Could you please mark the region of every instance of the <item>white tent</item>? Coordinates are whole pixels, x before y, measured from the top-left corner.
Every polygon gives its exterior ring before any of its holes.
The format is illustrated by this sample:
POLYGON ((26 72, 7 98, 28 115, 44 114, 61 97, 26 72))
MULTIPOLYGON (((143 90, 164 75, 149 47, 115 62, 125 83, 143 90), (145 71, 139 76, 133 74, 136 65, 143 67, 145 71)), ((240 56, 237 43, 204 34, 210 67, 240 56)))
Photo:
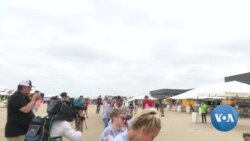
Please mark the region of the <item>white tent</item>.
POLYGON ((0 96, 5 96, 9 95, 9 93, 5 91, 1 91, 0 94, 0 96))
MULTIPOLYGON (((145 97, 145 95, 140 95, 142 96, 137 96, 130 99, 127 101, 139 100, 143 100, 145 97)), ((154 100, 155 100, 157 99, 150 96, 149 97, 148 95, 149 99, 154 100)))
POLYGON ((8 90, 5 86, 0 85, 0 92, 2 92, 8 90))
POLYGON ((197 99, 214 98, 212 97, 219 99, 217 98, 234 97, 245 98, 250 97, 250 85, 236 81, 232 81, 230 82, 222 83, 208 84, 186 92, 178 95, 176 96, 171 97, 171 99, 197 99))

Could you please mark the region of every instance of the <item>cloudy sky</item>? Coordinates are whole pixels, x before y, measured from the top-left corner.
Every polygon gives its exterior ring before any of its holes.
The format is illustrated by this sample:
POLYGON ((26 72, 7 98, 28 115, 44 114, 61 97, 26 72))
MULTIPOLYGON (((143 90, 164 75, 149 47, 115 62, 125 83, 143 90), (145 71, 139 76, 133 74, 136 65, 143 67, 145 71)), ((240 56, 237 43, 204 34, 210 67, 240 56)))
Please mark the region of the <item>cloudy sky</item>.
POLYGON ((132 96, 149 94, 150 90, 166 88, 174 88, 185 89, 197 87, 204 84, 223 81, 224 77, 250 71, 249 61, 250 57, 250 0, 212 0, 208 1, 194 0, 165 0, 161 1, 155 0, 83 0, 67 1, 63 0, 23 1, 0 0, 0 84, 15 90, 17 85, 22 79, 31 79, 36 88, 48 94, 58 94, 63 91, 67 91, 72 96, 82 95, 86 96, 109 95, 123 95, 132 96))

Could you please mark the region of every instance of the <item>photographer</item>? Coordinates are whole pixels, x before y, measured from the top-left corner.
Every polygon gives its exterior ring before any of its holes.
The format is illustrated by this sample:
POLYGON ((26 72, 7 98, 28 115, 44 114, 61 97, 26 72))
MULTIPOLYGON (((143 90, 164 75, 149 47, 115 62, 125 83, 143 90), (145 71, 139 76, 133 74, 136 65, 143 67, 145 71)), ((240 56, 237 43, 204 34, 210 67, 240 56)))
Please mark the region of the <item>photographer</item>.
POLYGON ((40 99, 41 96, 40 93, 34 93, 31 99, 29 99, 29 94, 32 88, 32 84, 30 80, 23 80, 18 84, 17 91, 13 94, 10 97, 8 101, 7 110, 7 122, 5 128, 5 137, 6 137, 8 141, 17 141, 24 140, 26 132, 28 131, 29 125, 33 118, 34 118, 34 114, 32 110, 35 105, 36 101, 40 99))

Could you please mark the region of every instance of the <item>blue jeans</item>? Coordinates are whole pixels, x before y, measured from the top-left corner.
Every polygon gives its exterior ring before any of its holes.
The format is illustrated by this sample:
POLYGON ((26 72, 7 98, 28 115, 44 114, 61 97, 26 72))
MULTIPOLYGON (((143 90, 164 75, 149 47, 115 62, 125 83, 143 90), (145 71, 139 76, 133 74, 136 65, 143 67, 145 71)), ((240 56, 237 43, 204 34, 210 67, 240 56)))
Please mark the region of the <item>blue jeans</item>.
POLYGON ((104 126, 106 127, 104 127, 105 129, 108 125, 110 118, 103 118, 104 126))

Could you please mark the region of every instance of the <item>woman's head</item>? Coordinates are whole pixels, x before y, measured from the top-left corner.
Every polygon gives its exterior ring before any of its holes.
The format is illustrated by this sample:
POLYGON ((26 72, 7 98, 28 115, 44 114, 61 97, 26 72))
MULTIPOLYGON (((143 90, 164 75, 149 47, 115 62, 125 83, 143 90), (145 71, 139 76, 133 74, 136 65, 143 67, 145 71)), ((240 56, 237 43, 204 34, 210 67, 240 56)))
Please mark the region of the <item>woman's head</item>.
POLYGON ((120 128, 125 126, 126 120, 126 115, 124 111, 124 109, 120 108, 116 109, 113 109, 110 115, 110 117, 112 120, 112 124, 114 124, 119 127, 120 127, 120 128))
POLYGON ((243 137, 244 141, 250 141, 250 133, 243 133, 243 137))
POLYGON ((152 109, 146 109, 139 113, 133 117, 131 125, 129 128, 130 131, 128 132, 132 132, 131 131, 135 133, 134 135, 135 140, 142 141, 152 141, 158 134, 161 128, 161 121, 159 116, 158 115, 156 110, 152 109))

